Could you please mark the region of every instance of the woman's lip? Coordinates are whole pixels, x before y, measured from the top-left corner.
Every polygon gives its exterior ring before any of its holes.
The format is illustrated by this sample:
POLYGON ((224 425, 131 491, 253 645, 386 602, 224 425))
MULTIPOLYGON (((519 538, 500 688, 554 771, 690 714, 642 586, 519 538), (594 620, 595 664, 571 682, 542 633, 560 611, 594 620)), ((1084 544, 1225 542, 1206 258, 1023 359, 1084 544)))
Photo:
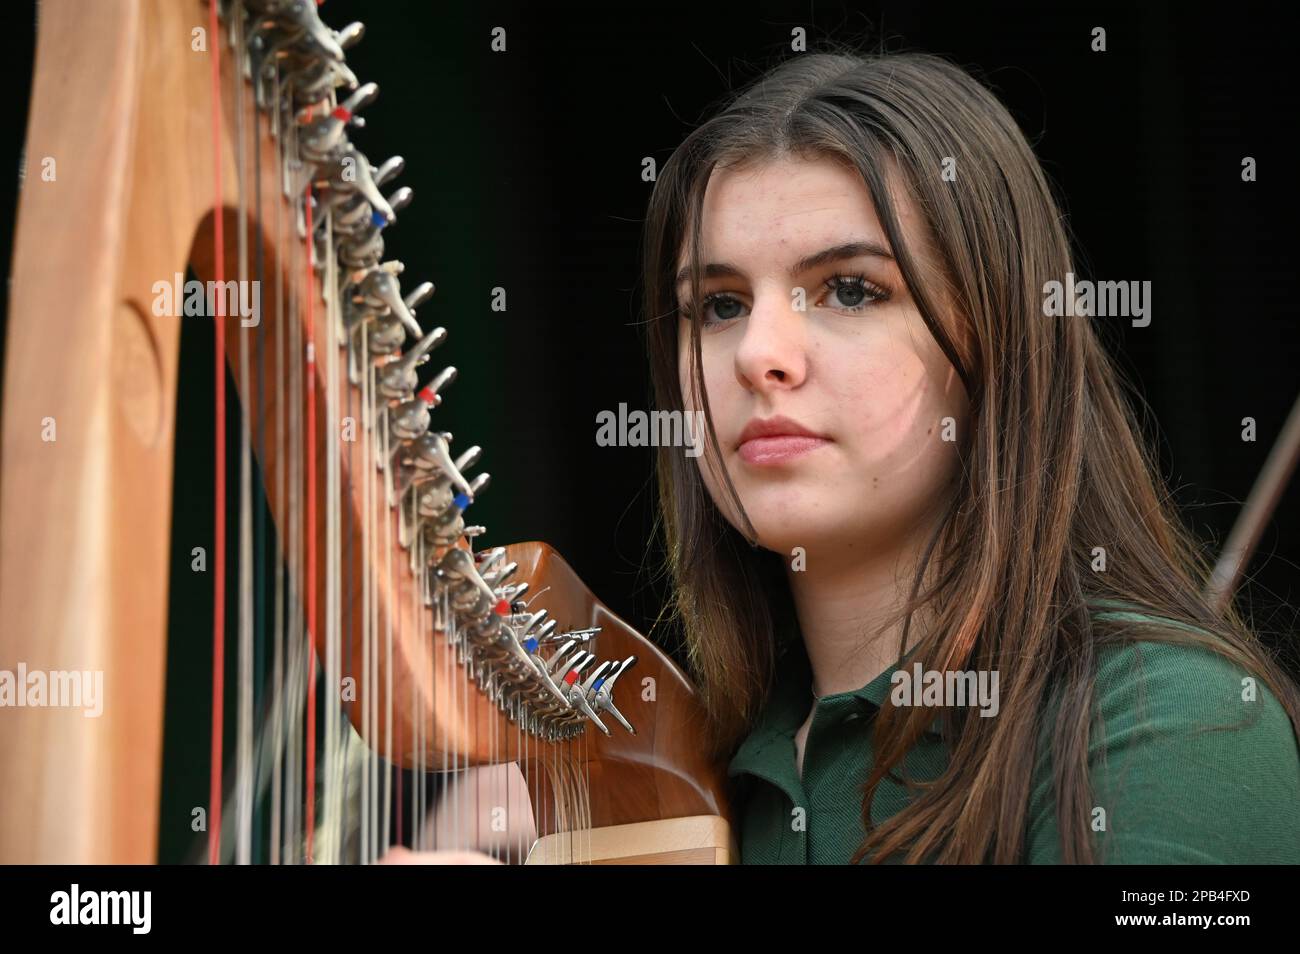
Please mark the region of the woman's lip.
POLYGON ((745 461, 751 464, 761 465, 782 463, 802 455, 831 442, 825 438, 800 435, 773 435, 749 440, 739 446, 738 452, 745 461))

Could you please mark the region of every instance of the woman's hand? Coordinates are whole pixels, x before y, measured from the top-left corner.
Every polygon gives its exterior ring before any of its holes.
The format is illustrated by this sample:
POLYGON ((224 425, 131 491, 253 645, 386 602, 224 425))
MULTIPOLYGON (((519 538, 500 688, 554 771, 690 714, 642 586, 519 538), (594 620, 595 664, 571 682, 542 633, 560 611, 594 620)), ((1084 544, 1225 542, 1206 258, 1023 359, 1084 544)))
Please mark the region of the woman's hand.
POLYGON ((394 846, 375 864, 447 864, 451 865, 468 864, 502 864, 502 862, 486 854, 476 851, 427 851, 415 852, 403 846, 394 846))
POLYGON ((402 846, 393 846, 376 864, 491 864, 522 863, 537 836, 528 786, 516 762, 470 767, 451 782, 426 820, 431 843, 468 846, 452 850, 413 851, 402 846))

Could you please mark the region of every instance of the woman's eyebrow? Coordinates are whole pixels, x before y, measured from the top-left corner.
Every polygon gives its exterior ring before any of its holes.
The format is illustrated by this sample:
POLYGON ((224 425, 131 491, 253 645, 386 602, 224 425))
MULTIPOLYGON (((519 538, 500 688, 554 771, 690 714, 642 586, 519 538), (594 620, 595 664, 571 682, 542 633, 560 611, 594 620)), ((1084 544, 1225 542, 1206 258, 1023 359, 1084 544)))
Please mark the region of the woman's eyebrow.
MULTIPOLYGON (((869 240, 860 240, 837 245, 805 257, 796 262, 790 272, 791 277, 821 266, 834 262, 867 255, 892 260, 893 256, 885 246, 877 242, 869 240)), ((708 263, 703 270, 705 278, 728 277, 743 277, 743 271, 736 266, 726 263, 708 263)), ((680 269, 676 278, 676 285, 684 284, 690 277, 690 265, 680 269)))

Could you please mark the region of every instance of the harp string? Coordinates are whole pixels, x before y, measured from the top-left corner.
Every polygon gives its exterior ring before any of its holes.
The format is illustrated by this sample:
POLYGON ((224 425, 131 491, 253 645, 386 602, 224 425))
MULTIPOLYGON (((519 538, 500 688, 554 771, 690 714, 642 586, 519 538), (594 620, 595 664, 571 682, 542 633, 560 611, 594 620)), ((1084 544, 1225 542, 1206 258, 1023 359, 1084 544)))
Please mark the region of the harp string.
MULTIPOLYGON (((293 679, 289 684, 294 703, 286 733, 285 748, 285 863, 298 863, 299 825, 298 809, 301 803, 301 734, 300 715, 296 702, 300 697, 301 653, 304 607, 301 591, 303 583, 303 512, 301 494, 303 483, 303 411, 299 397, 303 392, 303 328, 296 318, 300 313, 298 279, 300 268, 298 261, 299 246, 292 233, 297 227, 297 197, 294 193, 289 158, 297 154, 297 124, 290 111, 282 143, 287 155, 282 165, 286 179, 285 197, 292 203, 293 218, 287 225, 289 307, 286 313, 288 373, 287 385, 290 443, 288 454, 290 473, 289 487, 290 563, 287 579, 291 602, 290 624, 286 633, 286 652, 293 679)), ((285 95, 292 104, 293 89, 291 80, 286 85, 285 95)))
MULTIPOLYGON (((246 406, 240 412, 239 588, 236 768, 237 789, 236 810, 236 864, 251 864, 252 829, 253 741, 252 658, 253 605, 252 600, 253 569, 251 495, 251 452, 250 415, 246 406)), ((241 289, 248 287, 248 214, 246 196, 248 177, 248 153, 245 134, 243 65, 245 61, 243 16, 233 15, 230 19, 234 34, 235 68, 231 70, 236 134, 238 275, 241 289)), ((240 308, 240 389, 246 404, 251 396, 249 351, 251 335, 240 308)))
MULTIPOLYGON (((354 561, 358 555, 353 547, 353 516, 351 502, 354 498, 355 475, 353 458, 350 454, 346 478, 345 504, 343 512, 345 553, 342 559, 347 568, 345 591, 345 623, 346 637, 344 641, 345 670, 353 681, 349 696, 344 724, 347 732, 349 759, 344 770, 347 774, 347 791, 345 807, 350 836, 355 834, 354 799, 360 809, 359 794, 355 791, 357 774, 353 766, 352 722, 355 708, 355 671, 353 659, 354 622, 353 605, 356 599, 354 561)), ((355 433, 357 415, 353 408, 355 398, 354 389, 350 385, 345 388, 347 413, 355 433)), ((355 860, 360 862, 359 846, 355 860)), ((349 851, 349 860, 353 860, 349 851)))
MULTIPOLYGON (((258 293, 257 302, 258 311, 257 384, 255 390, 254 419, 257 425, 257 455, 264 481, 267 473, 266 442, 267 421, 265 417, 266 359, 268 323, 264 314, 265 260, 262 184, 261 112, 254 101, 253 118, 254 207, 256 222, 254 255, 258 293)), ((256 571, 254 585, 254 603, 255 609, 253 641, 254 675, 253 702, 255 712, 262 713, 265 701, 266 611, 266 569, 275 555, 268 550, 266 528, 267 505, 264 501, 255 511, 254 549, 259 567, 256 571)), ((262 826, 263 802, 261 785, 255 788, 251 838, 253 848, 252 863, 257 864, 263 860, 263 837, 262 826)), ((264 731, 258 734, 257 762, 261 765, 266 736, 264 731)), ((243 57, 247 57, 247 41, 245 36, 243 57)), ((267 714, 263 714, 264 723, 270 720, 267 714)))
MULTIPOLYGON (((412 692, 410 701, 411 729, 412 734, 411 745, 413 754, 409 792, 409 832, 404 832, 399 814, 398 843, 406 845, 414 850, 419 844, 421 816, 419 796, 421 791, 420 782, 425 764, 423 722, 419 716, 419 694, 412 692), (405 833, 408 840, 402 840, 405 833)), ((417 652, 423 648, 424 635, 423 628, 420 624, 424 619, 418 560, 419 556, 418 540, 411 540, 411 547, 416 569, 415 584, 411 588, 411 604, 412 618, 417 621, 417 652)), ((399 508, 404 507, 404 498, 399 498, 399 508)), ((399 804, 403 801, 399 788, 399 804)), ((403 776, 399 773, 399 782, 403 776)))
MULTIPOLYGON (((305 379, 307 406, 306 469, 307 523, 307 561, 305 583, 307 606, 307 628, 305 650, 308 656, 307 695, 305 809, 306 861, 311 864, 315 831, 316 731, 316 666, 315 639, 318 633, 317 598, 317 495, 316 472, 318 438, 317 429, 315 295, 314 289, 312 184, 309 180, 305 188, 304 207, 306 226, 304 257, 306 318, 305 379)), ((308 107, 307 120, 312 118, 312 107, 308 107)))
MULTIPOLYGON (((326 802, 332 842, 327 863, 340 864, 344 830, 343 807, 345 737, 340 717, 339 694, 342 681, 341 660, 341 621, 340 460, 339 379, 338 356, 339 351, 340 307, 336 256, 327 252, 323 285, 326 295, 326 355, 328 374, 326 413, 327 446, 334 449, 326 454, 327 474, 327 603, 326 754, 326 802)), ((326 250, 333 250, 333 205, 326 207, 324 229, 326 250)), ((331 111, 337 104, 332 90, 328 100, 331 111)))
MULTIPOLYGON (((283 707, 285 696, 284 664, 285 618, 287 610, 286 558, 277 555, 275 576, 272 698, 274 705, 271 716, 269 731, 273 751, 270 808, 270 864, 277 865, 282 862, 281 841, 283 834, 283 761, 285 753, 283 707)), ((273 63, 273 107, 270 118, 272 135, 277 147, 276 177, 277 191, 273 201, 275 248, 286 249, 283 208, 284 174, 283 144, 285 133, 281 127, 279 106, 281 93, 279 64, 273 63)), ((286 364, 285 285, 283 279, 283 263, 277 262, 275 318, 276 358, 276 394, 285 395, 286 364)), ((286 454, 287 440, 286 401, 282 398, 276 402, 276 489, 281 508, 286 507, 286 454)), ((286 553, 289 540, 287 521, 280 525, 279 548, 286 553)))
MULTIPOLYGON (((363 545, 362 552, 365 676, 363 738, 374 739, 377 717, 375 706, 376 672, 374 604, 375 596, 372 579, 369 571, 374 532, 373 510, 371 444, 373 406, 371 365, 369 355, 369 324, 362 322, 360 351, 362 418, 361 448, 362 452, 361 471, 363 506, 363 545)), ((369 863, 378 856, 377 833, 375 822, 377 802, 376 768, 373 750, 369 745, 364 751, 364 849, 362 863, 369 863)))
MULTIPOLYGON (((385 620, 385 719, 384 752, 388 754, 383 766, 382 829, 382 845, 385 850, 392 840, 391 823, 392 787, 395 761, 393 745, 393 653, 394 615, 400 616, 401 606, 396 597, 397 592, 394 586, 392 555, 392 493, 387 400, 385 400, 382 413, 379 418, 380 437, 383 466, 384 493, 380 502, 384 531, 385 570, 389 597, 386 605, 385 620)), ((368 476, 373 479, 373 471, 368 476)))
MULTIPOLYGON (((364 684, 363 700, 363 738, 374 739, 376 725, 375 694, 376 689, 374 623, 374 596, 369 567, 374 528, 371 472, 372 394, 372 379, 369 355, 369 326, 364 321, 361 325, 361 349, 360 353, 362 430, 361 435, 361 471, 363 506, 363 544, 362 548, 364 684)), ((372 747, 367 746, 364 752, 362 863, 369 863, 377 857, 375 813, 377 768, 372 747)))
MULTIPOLYGON (((213 686, 209 814, 209 863, 216 866, 220 859, 222 791, 222 735, 224 654, 225 490, 225 386, 224 323, 221 319, 222 297, 218 294, 213 296, 210 311, 213 317, 215 348, 215 464, 213 573, 214 587, 213 612, 213 686)), ((209 29, 211 53, 211 100, 214 161, 214 280, 219 290, 224 280, 223 199, 221 177, 222 152, 221 145, 220 35, 217 2, 210 2, 209 29)))
MULTIPOLYGON (((488 786, 471 770, 471 750, 499 765, 506 739, 495 718, 489 720, 487 746, 481 746, 475 681, 494 704, 504 689, 496 672, 471 672, 448 591, 427 578, 429 547, 420 531, 410 540, 413 580, 410 610, 416 629, 403 644, 404 612, 393 556, 393 524, 409 501, 411 526, 419 527, 420 483, 397 494, 388 396, 378 390, 377 373, 398 354, 372 355, 369 322, 357 326, 358 395, 339 373, 343 295, 365 272, 341 274, 334 250, 334 201, 315 203, 316 183, 295 177, 299 130, 294 111, 294 77, 272 59, 269 66, 274 107, 268 119, 278 161, 273 240, 285 259, 278 261, 274 321, 258 321, 257 390, 251 388, 250 350, 255 335, 241 326, 239 381, 246 399, 256 394, 256 407, 241 414, 237 741, 230 854, 241 865, 261 858, 261 801, 265 788, 270 863, 373 862, 395 841, 417 848, 487 849, 496 858, 525 857, 524 826, 530 807, 537 806, 538 831, 567 835, 551 841, 554 854, 575 862, 590 858, 590 768, 585 739, 537 734, 538 720, 522 711, 515 717, 513 756, 527 771, 524 801, 509 780, 488 786), (275 330, 274 468, 279 502, 286 514, 278 553, 266 551, 262 508, 253 508, 253 421, 264 472, 270 417, 263 415, 268 331, 275 330), (428 654, 432 689, 453 693, 443 705, 412 692, 411 740, 397 738, 393 668, 395 645, 415 645, 428 654), (363 745, 349 723, 356 698, 342 698, 343 677, 355 675, 352 640, 357 582, 360 592, 363 745), (360 447, 349 454, 346 476, 340 458, 341 410, 360 398, 360 447), (431 753, 440 763, 440 805, 430 814, 431 753), (274 604, 267 613, 263 592, 268 559, 274 560, 274 604), (398 751, 410 753, 409 823, 398 751), (360 493, 361 553, 353 543, 353 493, 360 493), (317 451, 325 450, 324 501, 317 500, 317 451), (271 650, 271 688, 262 694, 264 644, 271 650), (504 807, 509 837, 493 836, 497 807, 504 807), (318 420, 317 363, 326 398, 318 420), (323 738, 317 743, 316 710, 323 703, 323 738), (315 302, 318 279, 324 310, 318 317, 315 302), (381 669, 386 709, 378 710, 381 669), (385 552, 382 570, 375 559, 381 540, 385 552), (317 225, 325 240, 317 256, 317 225)), ((221 719, 224 623, 224 370, 224 321, 217 320, 217 503, 214 608, 213 790, 208 860, 216 864, 227 852, 221 842, 221 719)), ((257 224, 255 264, 259 289, 265 272, 262 226, 260 119, 255 101, 251 145, 245 129, 243 71, 247 50, 243 5, 231 4, 238 199, 238 276, 248 281, 248 156, 252 148, 257 224)), ((220 161, 216 162, 215 280, 223 280, 220 161)), ((220 159, 220 75, 214 43, 214 150, 220 159)), ((333 92, 302 114, 338 107, 333 92)), ((217 37, 215 1, 209 15, 217 37)))

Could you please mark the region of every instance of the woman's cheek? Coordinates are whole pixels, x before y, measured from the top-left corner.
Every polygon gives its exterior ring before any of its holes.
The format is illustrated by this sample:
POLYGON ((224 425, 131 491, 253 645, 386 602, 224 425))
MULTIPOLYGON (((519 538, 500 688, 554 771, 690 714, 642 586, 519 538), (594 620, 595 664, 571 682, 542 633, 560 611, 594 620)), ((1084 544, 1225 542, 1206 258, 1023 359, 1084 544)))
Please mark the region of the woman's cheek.
POLYGON ((864 462, 885 474, 906 471, 934 438, 939 426, 939 407, 935 402, 920 362, 901 356, 892 367, 882 367, 861 377, 864 389, 839 403, 839 407, 850 412, 849 426, 864 462))

